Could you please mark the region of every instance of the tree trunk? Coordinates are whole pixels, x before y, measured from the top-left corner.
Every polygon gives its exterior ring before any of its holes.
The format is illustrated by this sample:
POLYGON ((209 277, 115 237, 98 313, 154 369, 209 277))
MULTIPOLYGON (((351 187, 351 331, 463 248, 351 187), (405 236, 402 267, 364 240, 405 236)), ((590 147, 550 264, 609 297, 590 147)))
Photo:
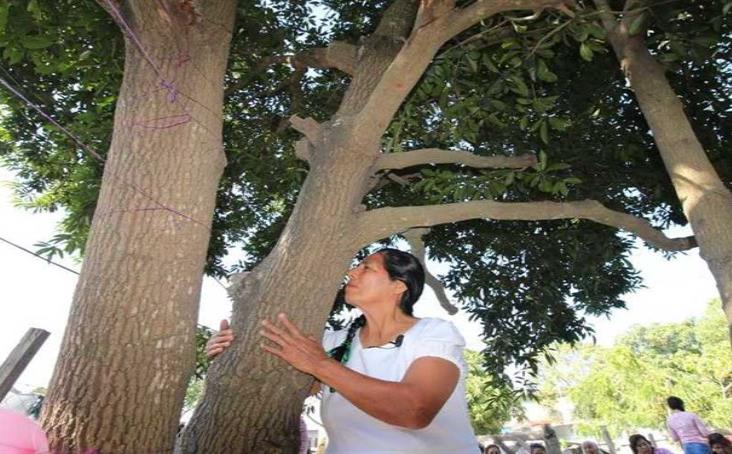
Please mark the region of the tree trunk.
POLYGON ((190 1, 124 2, 118 11, 115 2, 101 2, 125 32, 127 40, 124 77, 116 109, 113 134, 101 190, 61 350, 44 406, 43 423, 54 451, 114 453, 172 452, 187 382, 194 366, 194 341, 199 297, 218 182, 225 163, 222 145, 223 80, 235 10, 235 0, 219 0, 199 3, 190 1))
POLYGON ((631 36, 623 23, 609 30, 612 44, 651 131, 686 217, 693 231, 700 250, 700 255, 706 262, 717 284, 732 340, 732 228, 732 194, 721 180, 697 138, 685 113, 681 102, 667 80, 663 66, 650 54, 641 35, 631 36))
POLYGON ((261 349, 260 323, 264 318, 273 321, 278 313, 284 312, 306 333, 320 340, 338 288, 355 253, 366 245, 354 227, 363 208, 361 203, 380 152, 380 135, 372 137, 362 133, 364 125, 354 121, 354 116, 366 103, 379 78, 399 51, 414 22, 417 2, 410 0, 396 0, 386 11, 376 32, 362 43, 362 58, 338 112, 331 121, 321 124, 316 142, 306 145, 310 170, 288 222, 273 251, 231 291, 234 302, 232 328, 237 336, 232 346, 213 363, 208 373, 204 395, 181 439, 180 450, 182 454, 215 454, 296 452, 300 442, 299 421, 303 402, 313 382, 311 377, 298 373, 261 349))

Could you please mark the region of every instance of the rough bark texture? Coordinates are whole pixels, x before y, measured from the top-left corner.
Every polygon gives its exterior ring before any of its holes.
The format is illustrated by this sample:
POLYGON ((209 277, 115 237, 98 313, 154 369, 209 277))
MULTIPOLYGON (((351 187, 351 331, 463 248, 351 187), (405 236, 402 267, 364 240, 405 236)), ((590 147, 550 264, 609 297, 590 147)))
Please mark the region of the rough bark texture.
MULTIPOLYGON (((732 193, 727 189, 709 160, 684 111, 683 105, 667 80, 663 66, 650 54, 642 36, 629 34, 627 23, 631 17, 621 22, 614 21, 606 14, 603 21, 620 64, 628 79, 653 136, 687 219, 693 231, 700 249, 700 255, 706 262, 716 282, 727 319, 732 342, 732 228, 732 193)), ((603 1, 596 1, 598 7, 607 12, 607 4, 603 1)))
POLYGON ((234 0, 200 2, 183 1, 102 3, 127 35, 125 71, 115 115, 114 132, 102 183, 102 187, 60 354, 44 406, 43 423, 55 452, 139 453, 172 452, 186 385, 194 364, 194 342, 198 302, 218 182, 225 163, 222 145, 223 80, 234 13, 234 0))

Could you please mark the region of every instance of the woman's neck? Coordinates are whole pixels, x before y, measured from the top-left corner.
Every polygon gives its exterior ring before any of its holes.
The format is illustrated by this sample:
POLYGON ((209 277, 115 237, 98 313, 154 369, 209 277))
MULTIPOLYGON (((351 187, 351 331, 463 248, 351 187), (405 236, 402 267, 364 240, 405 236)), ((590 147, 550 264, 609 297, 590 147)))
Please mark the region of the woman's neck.
POLYGON ((367 324, 361 329, 360 338, 362 344, 367 347, 384 345, 409 329, 419 320, 414 317, 406 314, 399 308, 395 306, 394 310, 380 311, 379 310, 363 311, 367 324))

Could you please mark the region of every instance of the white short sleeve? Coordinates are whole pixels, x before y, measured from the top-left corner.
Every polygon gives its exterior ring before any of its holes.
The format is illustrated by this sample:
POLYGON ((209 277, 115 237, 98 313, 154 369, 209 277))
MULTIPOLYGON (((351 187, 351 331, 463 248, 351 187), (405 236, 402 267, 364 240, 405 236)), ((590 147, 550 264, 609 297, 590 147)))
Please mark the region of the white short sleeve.
POLYGON ((458 366, 462 376, 467 375, 467 366, 464 359, 463 353, 465 346, 465 340, 454 325, 450 322, 438 319, 430 319, 425 329, 421 332, 414 348, 414 360, 423 357, 438 357, 449 361, 458 366))
POLYGON ((335 330, 326 329, 323 334, 322 345, 325 351, 328 352, 339 345, 344 341, 347 334, 347 329, 335 330))

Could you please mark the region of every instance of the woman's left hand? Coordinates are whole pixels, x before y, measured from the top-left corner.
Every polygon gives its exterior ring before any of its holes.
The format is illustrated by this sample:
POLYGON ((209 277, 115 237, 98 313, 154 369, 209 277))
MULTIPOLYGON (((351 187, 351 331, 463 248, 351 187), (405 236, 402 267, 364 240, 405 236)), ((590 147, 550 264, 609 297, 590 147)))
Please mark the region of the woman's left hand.
POLYGON ((329 359, 322 347, 320 342, 311 336, 306 336, 293 324, 288 319, 284 313, 278 314, 278 319, 285 329, 282 329, 267 320, 261 321, 263 328, 260 334, 273 342, 275 345, 262 344, 262 348, 266 351, 279 357, 297 369, 305 373, 313 375, 318 365, 329 359))

